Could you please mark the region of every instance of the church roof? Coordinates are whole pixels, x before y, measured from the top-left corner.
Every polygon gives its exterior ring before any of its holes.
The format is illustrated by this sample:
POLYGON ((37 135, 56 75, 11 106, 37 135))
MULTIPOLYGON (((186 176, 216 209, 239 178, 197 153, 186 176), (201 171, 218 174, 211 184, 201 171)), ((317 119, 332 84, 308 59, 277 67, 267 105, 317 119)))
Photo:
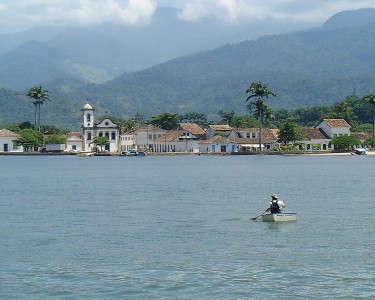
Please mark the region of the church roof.
POLYGON ((93 107, 88 103, 86 103, 81 110, 93 110, 93 107))

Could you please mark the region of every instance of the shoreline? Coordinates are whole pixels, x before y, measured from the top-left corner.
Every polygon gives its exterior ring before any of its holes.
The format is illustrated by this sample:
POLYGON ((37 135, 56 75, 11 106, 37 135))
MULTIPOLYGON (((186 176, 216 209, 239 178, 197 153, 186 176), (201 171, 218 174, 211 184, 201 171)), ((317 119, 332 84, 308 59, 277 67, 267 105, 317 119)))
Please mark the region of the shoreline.
MULTIPOLYGON (((315 156, 352 156, 351 152, 332 152, 320 151, 322 152, 314 151, 315 152, 309 151, 302 152, 300 151, 292 151, 278 152, 263 152, 262 153, 256 152, 246 152, 224 153, 203 153, 181 152, 155 152, 147 153, 146 157, 147 156, 184 156, 188 155, 193 156, 225 156, 232 155, 236 156, 249 155, 273 155, 296 156, 300 155, 315 156)), ((78 157, 77 153, 57 152, 42 153, 40 152, 0 152, 0 156, 76 156, 78 157)), ((122 156, 124 155, 113 153, 95 153, 94 156, 122 156)), ((367 155, 375 155, 375 151, 367 151, 367 155)))

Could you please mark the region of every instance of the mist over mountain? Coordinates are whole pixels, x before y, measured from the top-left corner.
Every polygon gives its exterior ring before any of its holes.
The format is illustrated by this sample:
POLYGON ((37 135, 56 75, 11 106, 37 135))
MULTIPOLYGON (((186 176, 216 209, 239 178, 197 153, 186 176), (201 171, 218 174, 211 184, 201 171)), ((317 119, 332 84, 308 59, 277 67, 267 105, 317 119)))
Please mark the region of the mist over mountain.
MULTIPOLYGON (((206 18, 192 22, 183 21, 178 16, 180 11, 173 8, 159 7, 150 25, 144 26, 120 26, 107 23, 91 28, 81 28, 41 27, 21 33, 6 35, 0 35, 0 60, 6 60, 10 55, 12 60, 7 62, 7 68, 2 70, 0 65, 0 87, 15 89, 27 88, 37 83, 48 83, 43 73, 49 74, 51 80, 66 77, 77 76, 82 80, 93 83, 103 83, 124 73, 145 69, 178 57, 187 56, 202 51, 206 51, 230 43, 234 43, 268 34, 285 33, 295 29, 301 29, 296 23, 268 21, 252 21, 230 25, 215 19, 206 18), (37 41, 49 47, 51 52, 60 51, 64 56, 64 60, 49 61, 36 53, 34 58, 28 53, 22 53, 20 49, 27 51, 27 47, 22 47, 22 43, 27 43, 32 40, 37 41), (23 60, 23 56, 28 56, 30 60, 38 61, 38 67, 28 70, 36 75, 32 80, 19 74, 18 61, 23 60), (48 71, 52 68, 56 69, 58 73, 52 74, 48 71)), ((47 58, 48 53, 44 52, 47 58)))
MULTIPOLYGON (((127 57, 130 65, 134 56, 127 54, 137 49, 136 45, 129 45, 128 51, 117 51, 124 41, 120 38, 124 35, 122 29, 106 24, 93 29, 69 29, 60 33, 46 43, 35 42, 21 46, 12 51, 0 56, 0 74, 3 64, 25 56, 21 52, 29 53, 29 58, 36 57, 40 64, 39 72, 49 74, 49 81, 37 81, 38 77, 36 72, 32 85, 40 83, 50 91, 52 101, 43 106, 44 120, 50 124, 79 124, 80 108, 88 101, 96 108, 99 115, 106 113, 123 118, 140 112, 147 117, 168 111, 173 113, 202 112, 214 117, 220 109, 246 114, 245 91, 251 82, 260 80, 269 84, 269 88, 276 92, 277 96, 269 98, 267 102, 275 109, 319 105, 330 105, 353 93, 354 88, 360 96, 374 91, 375 83, 375 17, 371 17, 375 10, 371 9, 340 13, 327 20, 323 27, 286 34, 268 35, 255 39, 244 38, 240 43, 222 43, 220 47, 207 51, 198 51, 194 54, 172 59, 145 69, 132 72, 126 72, 102 84, 95 84, 88 77, 104 77, 118 68, 120 73, 123 65, 114 63, 117 57, 127 57), (106 63, 106 50, 114 61, 106 63), (83 48, 77 47, 71 40, 79 40, 83 48), (103 34, 110 31, 111 35, 103 34)), ((32 120, 33 107, 29 100, 20 96, 20 92, 10 92, 0 88, 0 98, 3 104, 3 110, 11 113, 0 113, 0 123, 20 121, 24 121, 25 114, 20 112, 29 104, 29 120, 32 120)), ((158 51, 155 29, 138 28, 139 36, 146 37, 146 30, 150 35, 144 40, 140 40, 138 45, 141 49, 142 43, 148 44, 147 51, 158 51)), ((137 35, 133 31, 125 40, 129 41, 137 35)), ((8 65, 7 72, 11 72, 12 66, 8 65)), ((178 28, 176 35, 183 30, 178 28)), ((167 21, 162 17, 160 22, 167 21)), ((0 83, 5 82, 2 76, 0 83)), ((145 53, 137 53, 140 57, 145 53)))

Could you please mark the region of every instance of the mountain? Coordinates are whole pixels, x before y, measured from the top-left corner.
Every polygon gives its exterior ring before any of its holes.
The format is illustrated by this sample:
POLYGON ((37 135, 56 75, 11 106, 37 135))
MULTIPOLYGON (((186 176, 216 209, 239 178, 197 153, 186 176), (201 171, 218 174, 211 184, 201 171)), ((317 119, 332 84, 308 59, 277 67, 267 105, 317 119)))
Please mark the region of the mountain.
POLYGON ((125 72, 137 71, 148 68, 172 59, 216 48, 225 44, 238 42, 271 33, 286 33, 296 28, 296 24, 285 22, 273 22, 269 20, 255 22, 251 20, 244 23, 230 25, 217 20, 207 18, 192 22, 183 21, 178 16, 180 11, 173 8, 159 7, 150 24, 143 26, 120 26, 107 23, 95 27, 87 28, 69 27, 71 28, 53 27, 37 28, 21 33, 6 35, 0 35, 0 61, 7 61, 7 68, 2 70, 0 64, 0 87, 15 89, 24 89, 39 83, 50 84, 41 74, 48 73, 51 68, 58 70, 57 75, 63 78, 74 76, 82 80, 94 83, 102 83, 114 78, 125 72), (64 57, 64 61, 45 61, 42 57, 38 64, 29 64, 35 59, 28 54, 27 44, 31 41, 35 41, 59 51, 64 57), (27 80, 18 81, 14 76, 8 77, 7 70, 15 69, 12 73, 22 75, 18 60, 24 56, 29 57, 30 61, 26 62, 28 67, 28 72, 33 72, 36 76, 27 80), (8 61, 8 57, 14 57, 18 59, 8 61), (24 48, 25 54, 20 51, 24 48))
POLYGON ((17 88, 29 85, 32 82, 45 82, 54 79, 64 77, 68 74, 68 69, 65 68, 64 63, 68 58, 64 54, 63 52, 56 48, 50 47, 38 41, 31 41, 22 44, 12 51, 0 56, 0 74, 2 74, 0 86, 13 88, 17 88))
POLYGON ((363 8, 365 9, 360 9, 353 11, 344 11, 336 14, 324 23, 323 28, 328 29, 336 29, 352 27, 356 27, 363 26, 370 23, 375 22, 375 9, 371 8, 363 8))
POLYGON ((370 93, 375 85, 375 22, 361 27, 349 27, 331 30, 323 28, 283 35, 266 36, 259 39, 221 47, 214 50, 200 53, 186 57, 172 60, 146 70, 124 74, 106 83, 98 85, 90 85, 75 92, 82 98, 89 99, 94 106, 103 107, 112 114, 119 112, 129 115, 139 112, 147 116, 161 113, 165 111, 186 113, 196 111, 214 115, 221 109, 229 111, 234 110, 239 113, 246 113, 245 101, 246 97, 245 91, 252 82, 260 80, 269 84, 269 88, 277 93, 277 97, 268 99, 269 104, 275 109, 319 105, 329 105, 342 100, 355 90, 360 94, 370 93))
MULTIPOLYGON (((59 125, 74 120, 79 127, 80 108, 88 101, 96 108, 99 115, 106 113, 123 118, 141 112, 146 118, 168 111, 174 113, 203 112, 214 118, 219 110, 234 111, 238 114, 247 113, 245 100, 247 96, 245 92, 251 82, 260 80, 269 84, 269 88, 277 93, 277 97, 271 97, 267 101, 273 109, 320 105, 330 105, 352 94, 354 89, 359 96, 372 92, 375 85, 375 23, 370 19, 362 26, 356 22, 350 23, 346 22, 346 13, 333 16, 323 27, 294 33, 264 36, 255 40, 246 40, 240 43, 230 44, 208 51, 202 51, 192 55, 173 59, 161 64, 139 71, 125 73, 103 84, 93 84, 81 78, 78 84, 73 82, 76 74, 72 68, 69 75, 62 80, 57 76, 50 79, 50 85, 44 85, 51 93, 51 103, 46 103, 43 107, 45 119, 59 125), (347 25, 343 26, 326 26, 330 23, 347 25)), ((67 46, 62 50, 57 40, 51 40, 49 45, 39 43, 20 49, 24 51, 32 51, 34 57, 39 53, 47 57, 52 69, 55 64, 70 61, 75 51, 67 46)), ((12 112, 26 107, 20 107, 19 94, 13 98, 4 90, 7 100, 2 109, 11 113, 2 115, 1 123, 16 119, 12 112)), ((113 31, 111 36, 106 36, 110 45, 118 45, 117 33, 113 31)), ((82 42, 94 44, 96 37, 103 35, 99 30, 92 33, 91 38, 82 42)), ((94 58, 87 54, 87 65, 94 58)), ((32 119, 33 107, 29 103, 30 109, 29 113, 32 119)), ((0 64, 6 64, 5 59, 0 64)))

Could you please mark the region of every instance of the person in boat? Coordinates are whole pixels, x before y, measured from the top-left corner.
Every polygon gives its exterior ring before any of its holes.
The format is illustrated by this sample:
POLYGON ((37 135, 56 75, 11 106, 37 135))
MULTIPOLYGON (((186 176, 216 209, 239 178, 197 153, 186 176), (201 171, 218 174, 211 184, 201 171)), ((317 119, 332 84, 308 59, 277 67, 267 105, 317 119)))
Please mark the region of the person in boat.
POLYGON ((285 207, 285 202, 283 200, 279 200, 277 195, 275 194, 274 193, 271 197, 270 207, 265 211, 270 211, 271 214, 276 213, 281 213, 283 208, 285 207))

